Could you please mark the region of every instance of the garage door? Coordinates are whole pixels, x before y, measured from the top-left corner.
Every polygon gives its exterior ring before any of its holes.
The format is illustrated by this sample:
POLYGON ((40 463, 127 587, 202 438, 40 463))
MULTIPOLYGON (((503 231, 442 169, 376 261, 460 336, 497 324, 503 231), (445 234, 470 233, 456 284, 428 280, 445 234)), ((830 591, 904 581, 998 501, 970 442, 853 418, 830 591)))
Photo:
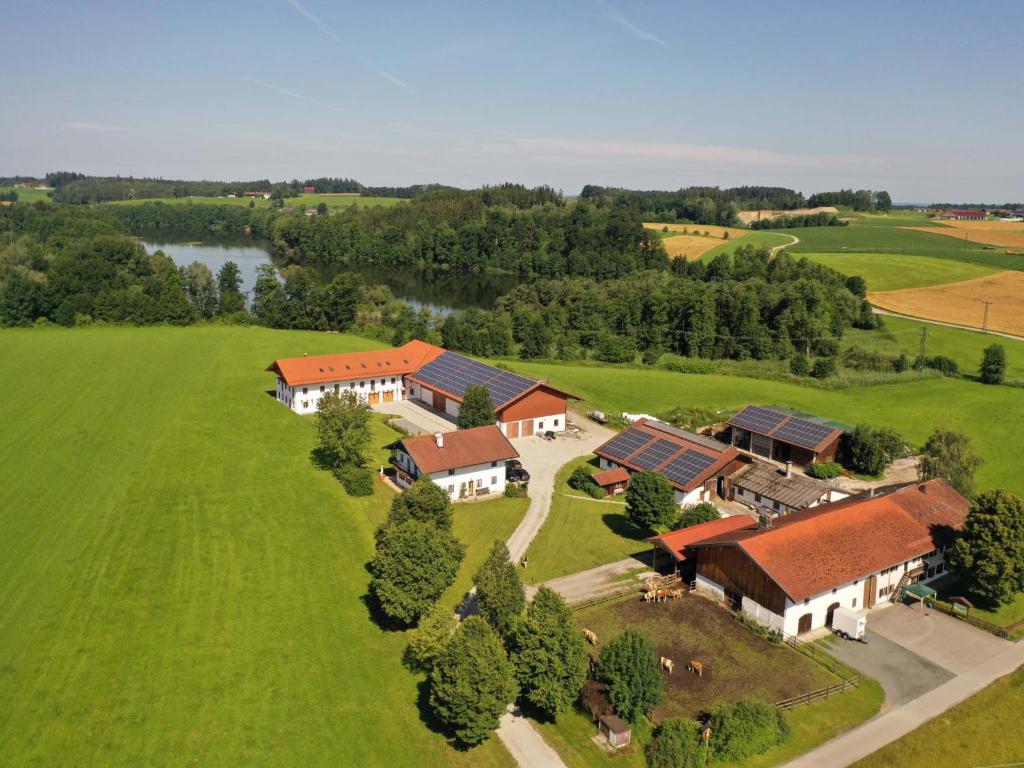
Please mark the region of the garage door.
POLYGON ((384 392, 384 402, 393 402, 395 394, 393 390, 388 390, 384 392))
POLYGON ((433 407, 439 410, 444 411, 445 407, 445 396, 437 392, 432 392, 433 400, 433 407))
POLYGON ((380 392, 371 392, 368 396, 368 403, 372 405, 380 402, 380 392))
POLYGON ((528 419, 521 422, 521 433, 524 437, 533 435, 534 428, 534 423, 532 419, 528 419))
POLYGON ((510 422, 506 424, 506 436, 511 439, 512 438, 518 438, 520 434, 519 422, 510 422))

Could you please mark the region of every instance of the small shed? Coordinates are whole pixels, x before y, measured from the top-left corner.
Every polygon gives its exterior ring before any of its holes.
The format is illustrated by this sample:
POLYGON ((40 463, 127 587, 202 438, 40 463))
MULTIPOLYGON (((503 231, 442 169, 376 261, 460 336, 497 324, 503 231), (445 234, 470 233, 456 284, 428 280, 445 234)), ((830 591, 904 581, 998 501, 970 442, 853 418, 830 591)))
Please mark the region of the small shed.
POLYGON ((607 714, 599 716, 598 723, 599 731, 607 740, 612 747, 619 748, 627 746, 631 743, 631 725, 619 717, 613 714, 607 714))
POLYGON ((617 495, 622 493, 626 490, 630 477, 629 473, 623 466, 597 472, 592 475, 593 480, 597 485, 605 490, 608 495, 617 495))

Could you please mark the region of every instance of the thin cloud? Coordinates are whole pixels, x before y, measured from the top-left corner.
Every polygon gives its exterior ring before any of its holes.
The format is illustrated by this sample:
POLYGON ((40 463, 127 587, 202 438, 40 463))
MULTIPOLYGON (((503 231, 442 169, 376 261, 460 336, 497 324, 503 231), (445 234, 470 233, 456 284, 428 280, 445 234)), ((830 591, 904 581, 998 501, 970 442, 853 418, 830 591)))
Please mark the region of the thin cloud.
POLYGON ((298 0, 285 0, 294 10, 305 18, 315 26, 323 33, 333 40, 338 41, 337 35, 324 24, 324 22, 311 12, 298 0))
POLYGON ((385 79, 399 87, 400 87, 406 90, 411 90, 410 86, 405 82, 390 72, 383 70, 378 70, 378 74, 385 79))
POLYGON ((609 12, 605 15, 609 20, 626 30, 637 38, 656 44, 667 49, 670 47, 667 42, 655 34, 642 29, 626 18, 614 12, 609 12))
POLYGON ((340 113, 345 113, 345 111, 339 107, 277 85, 245 75, 240 75, 241 79, 245 81, 294 99, 305 101, 340 113))
POLYGON ((71 130, 98 132, 118 132, 126 130, 121 126, 97 123, 89 122, 66 122, 62 124, 63 128, 71 130))

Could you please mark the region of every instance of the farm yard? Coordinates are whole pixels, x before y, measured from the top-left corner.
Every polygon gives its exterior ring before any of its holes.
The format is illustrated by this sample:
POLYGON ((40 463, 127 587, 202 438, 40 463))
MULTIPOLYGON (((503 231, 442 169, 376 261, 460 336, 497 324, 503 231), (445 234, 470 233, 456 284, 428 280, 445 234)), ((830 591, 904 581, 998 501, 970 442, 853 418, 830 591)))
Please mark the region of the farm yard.
POLYGON ((954 283, 892 291, 872 292, 868 297, 873 305, 901 314, 976 328, 982 328, 985 315, 985 301, 991 302, 986 325, 990 330, 1024 336, 1024 271, 1003 271, 995 274, 954 283))

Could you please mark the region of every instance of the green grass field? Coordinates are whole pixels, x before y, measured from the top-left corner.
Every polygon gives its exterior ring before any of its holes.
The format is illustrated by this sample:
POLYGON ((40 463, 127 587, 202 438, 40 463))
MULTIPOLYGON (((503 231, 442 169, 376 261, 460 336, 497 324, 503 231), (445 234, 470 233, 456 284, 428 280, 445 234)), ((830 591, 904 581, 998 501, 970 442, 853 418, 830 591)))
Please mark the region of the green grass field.
MULTIPOLYGON (((294 208, 316 207, 321 202, 326 203, 329 208, 344 208, 354 205, 362 207, 369 206, 389 207, 407 201, 399 198, 383 197, 371 197, 323 194, 308 194, 304 193, 295 197, 285 198, 285 205, 294 208)), ((167 198, 146 198, 134 200, 114 201, 102 204, 107 205, 135 205, 147 202, 161 202, 171 204, 202 204, 246 206, 252 201, 256 207, 267 208, 272 206, 273 201, 260 198, 249 198, 205 197, 197 196, 195 197, 167 198)))
POLYGON ((523 579, 529 583, 538 583, 606 563, 624 559, 638 553, 650 551, 651 545, 643 540, 650 532, 637 530, 625 516, 625 504, 621 497, 602 501, 580 495, 565 483, 575 467, 588 462, 592 455, 569 462, 557 474, 549 517, 528 550, 529 566, 523 573, 523 579), (564 545, 571 539, 573 546, 564 545))
POLYGON ((975 263, 926 256, 892 253, 869 253, 844 252, 840 253, 799 253, 797 257, 805 257, 847 275, 864 277, 870 291, 886 291, 956 282, 985 276, 997 272, 996 268, 975 263))
POLYGON ((936 766, 1019 766, 1024 752, 1024 730, 1020 726, 1024 713, 1024 667, 996 681, 980 692, 866 758, 854 764, 854 768, 932 768, 936 766))
POLYGON ((0 193, 13 191, 18 194, 18 202, 24 202, 29 203, 41 201, 49 201, 48 190, 43 190, 31 188, 13 187, 8 187, 0 186, 0 193))
POLYGON ((547 378, 553 384, 586 398, 580 407, 614 413, 623 411, 656 413, 678 406, 706 406, 719 409, 737 410, 748 403, 785 405, 848 424, 867 422, 877 426, 892 425, 914 444, 921 445, 935 427, 940 425, 965 432, 972 437, 975 448, 986 462, 977 475, 979 489, 1002 487, 1024 494, 1024 480, 1013 452, 1007 450, 1024 428, 1024 396, 1018 387, 990 386, 967 380, 945 378, 840 390, 817 389, 787 382, 750 379, 713 374, 682 374, 662 370, 590 368, 552 363, 510 363, 513 369, 536 378, 547 378))
MULTIPOLYGON (((0 330, 0 355, 10 373, 0 411, 0 630, 0 762, 7 766, 211 765, 508 766, 512 761, 496 738, 469 752, 457 751, 424 724, 417 704, 420 678, 401 667, 405 634, 383 630, 373 623, 364 604, 374 529, 386 512, 392 493, 381 485, 369 499, 350 499, 332 478, 312 466, 313 420, 292 414, 266 393, 273 381, 263 369, 273 357, 372 348, 378 343, 349 336, 225 327, 155 328, 0 330)), ((473 548, 456 589, 465 589, 483 549, 513 526, 518 500, 460 506, 456 531, 473 548)), ((377 422, 374 444, 382 446, 396 433, 377 422)))
POLYGON ((791 238, 779 234, 775 232, 759 230, 751 232, 740 237, 723 242, 702 255, 700 260, 706 262, 713 260, 716 256, 722 253, 734 253, 737 248, 743 245, 766 245, 771 248, 791 242, 791 238))

